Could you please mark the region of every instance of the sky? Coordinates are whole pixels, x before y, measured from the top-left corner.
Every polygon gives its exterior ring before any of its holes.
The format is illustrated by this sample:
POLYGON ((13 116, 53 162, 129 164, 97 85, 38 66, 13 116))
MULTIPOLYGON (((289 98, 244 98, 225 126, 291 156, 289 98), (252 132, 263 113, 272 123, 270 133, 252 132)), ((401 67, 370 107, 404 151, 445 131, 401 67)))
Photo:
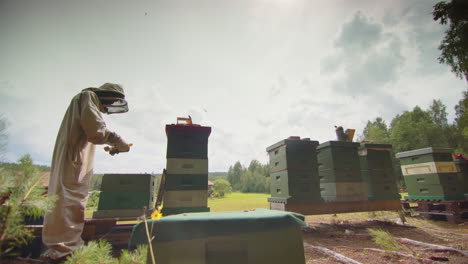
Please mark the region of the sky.
POLYGON ((396 115, 419 106, 426 110, 434 99, 440 99, 447 107, 449 122, 453 120, 454 108, 467 86, 465 81, 456 78, 448 66, 437 63, 438 47, 446 29, 431 19, 432 6, 438 1, 422 0, 400 0, 392 1, 354 0, 307 1, 303 0, 176 0, 160 1, 84 0, 78 1, 48 0, 0 0, 0 114, 8 120, 8 145, 4 160, 13 163, 28 152, 36 164, 49 165, 60 123, 72 97, 86 87, 97 87, 106 82, 120 83, 124 87, 130 111, 124 114, 104 116, 108 128, 116 132, 133 145, 130 152, 112 156, 105 153, 101 145, 96 150, 95 173, 160 173, 165 168, 167 141, 164 125, 175 123, 177 117, 191 116, 194 123, 212 127, 208 148, 209 168, 210 172, 225 171, 238 160, 246 167, 253 159, 268 163, 267 147, 292 135, 324 142, 336 139, 334 125, 356 129, 357 137, 361 134, 368 120, 381 117, 389 124, 396 115))

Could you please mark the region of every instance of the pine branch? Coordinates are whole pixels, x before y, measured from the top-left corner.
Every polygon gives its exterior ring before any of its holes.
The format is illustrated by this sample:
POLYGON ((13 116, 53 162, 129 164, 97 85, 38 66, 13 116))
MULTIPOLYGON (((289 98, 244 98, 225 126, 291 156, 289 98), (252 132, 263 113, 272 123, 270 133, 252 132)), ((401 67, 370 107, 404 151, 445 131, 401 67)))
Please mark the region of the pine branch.
POLYGON ((2 251, 4 241, 6 240, 7 228, 7 227, 9 223, 10 217, 9 218, 11 211, 11 207, 9 206, 7 206, 7 211, 4 218, 5 220, 1 227, 0 234, 0 258, 2 255, 3 249, 2 251))

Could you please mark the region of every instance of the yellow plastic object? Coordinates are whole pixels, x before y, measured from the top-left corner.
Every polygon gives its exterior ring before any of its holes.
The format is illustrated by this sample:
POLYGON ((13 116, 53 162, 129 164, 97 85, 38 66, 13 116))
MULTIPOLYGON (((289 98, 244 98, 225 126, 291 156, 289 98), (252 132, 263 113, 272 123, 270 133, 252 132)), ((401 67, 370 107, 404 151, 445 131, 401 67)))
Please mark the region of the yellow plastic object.
POLYGON ((348 135, 348 139, 351 143, 353 140, 353 138, 355 133, 355 129, 347 129, 346 132, 348 135))
POLYGON ((151 215, 151 219, 154 220, 158 220, 163 217, 162 212, 161 214, 161 209, 160 207, 155 210, 154 211, 151 215))
POLYGON ((192 122, 191 116, 189 114, 188 118, 182 117, 177 117, 177 123, 178 125, 182 123, 183 121, 185 125, 190 125, 194 124, 192 122))

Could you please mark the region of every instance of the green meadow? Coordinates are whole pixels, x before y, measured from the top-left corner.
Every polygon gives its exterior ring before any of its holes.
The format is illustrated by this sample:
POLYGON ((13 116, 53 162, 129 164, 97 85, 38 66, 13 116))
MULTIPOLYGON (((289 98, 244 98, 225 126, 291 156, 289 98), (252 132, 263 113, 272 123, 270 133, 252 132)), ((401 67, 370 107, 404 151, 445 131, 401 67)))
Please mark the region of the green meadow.
MULTIPOLYGON (((241 210, 245 210, 259 208, 269 208, 269 204, 266 198, 270 197, 270 194, 262 193, 244 193, 235 192, 227 194, 224 198, 208 198, 208 204, 211 212, 232 211, 241 210)), ((91 218, 94 210, 90 209, 85 211, 85 218, 91 218)))
MULTIPOLYGON (((246 193, 235 192, 227 194, 222 198, 208 198, 208 204, 211 212, 231 211, 242 210, 246 210, 258 208, 269 208, 269 204, 266 198, 270 197, 270 194, 260 193, 246 193)), ((85 218, 91 218, 93 210, 85 210, 85 218)), ((407 193, 401 193, 402 198, 407 195, 407 193)))
POLYGON ((260 193, 244 193, 235 192, 227 194, 224 198, 210 198, 208 201, 208 206, 210 207, 210 211, 213 212, 245 210, 259 208, 269 208, 269 204, 266 198, 270 197, 270 194, 260 193))

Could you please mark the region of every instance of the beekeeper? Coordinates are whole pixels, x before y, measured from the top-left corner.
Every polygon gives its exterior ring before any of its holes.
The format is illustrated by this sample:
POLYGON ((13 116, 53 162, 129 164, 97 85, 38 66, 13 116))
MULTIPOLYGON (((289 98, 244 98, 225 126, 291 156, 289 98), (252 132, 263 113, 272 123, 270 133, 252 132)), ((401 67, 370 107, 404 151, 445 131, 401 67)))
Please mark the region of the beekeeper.
POLYGON ((129 152, 129 145, 120 136, 107 128, 101 114, 126 113, 128 108, 123 89, 119 84, 107 83, 98 88, 88 88, 83 90, 72 99, 63 119, 57 137, 52 160, 48 191, 50 197, 54 195, 58 198, 54 209, 44 216, 43 243, 49 248, 41 257, 55 259, 64 258, 84 244, 81 236, 84 225, 84 212, 88 196, 88 190, 90 179, 93 174, 93 163, 96 144, 108 144, 116 147, 118 152, 129 152))

